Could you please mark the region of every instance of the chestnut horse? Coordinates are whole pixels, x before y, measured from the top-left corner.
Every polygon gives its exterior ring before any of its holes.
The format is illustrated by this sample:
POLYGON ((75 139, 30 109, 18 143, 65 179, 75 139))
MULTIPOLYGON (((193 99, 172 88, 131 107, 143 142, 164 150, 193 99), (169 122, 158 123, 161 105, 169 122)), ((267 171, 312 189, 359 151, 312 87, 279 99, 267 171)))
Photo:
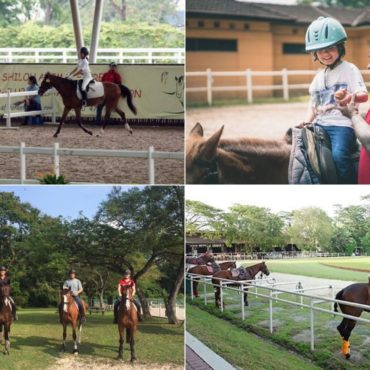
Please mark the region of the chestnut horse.
POLYGON ((131 357, 130 361, 133 362, 136 360, 135 349, 134 347, 135 343, 134 337, 137 330, 138 316, 136 308, 133 302, 133 288, 128 286, 121 286, 121 300, 118 309, 118 329, 120 338, 119 343, 118 359, 123 361, 123 354, 124 332, 126 328, 126 342, 130 344, 131 357))
MULTIPOLYGON (((53 137, 57 137, 61 130, 61 128, 70 110, 74 109, 76 114, 76 119, 79 126, 85 132, 92 135, 92 132, 82 125, 81 120, 82 101, 78 97, 76 92, 78 80, 72 80, 60 77, 47 72, 46 73, 39 89, 39 95, 41 96, 48 90, 53 87, 56 89, 63 99, 64 111, 57 130, 53 137)), ((127 98, 127 102, 128 106, 135 115, 137 111, 132 101, 132 95, 130 90, 125 86, 103 81, 104 95, 100 97, 87 100, 87 106, 95 106, 99 104, 104 104, 106 109, 105 118, 100 134, 103 134, 107 123, 110 117, 112 110, 116 111, 122 119, 126 129, 132 134, 132 129, 126 121, 125 113, 118 107, 118 104, 120 97, 127 98)), ((94 83, 89 87, 94 89, 94 83)))
MULTIPOLYGON (((239 277, 233 277, 232 271, 228 270, 226 271, 220 271, 213 275, 212 282, 214 286, 215 294, 215 303, 217 308, 221 307, 220 306, 220 280, 214 278, 218 278, 225 279, 235 281, 240 281, 239 277)), ((265 262, 262 262, 245 268, 247 278, 244 280, 251 280, 255 279, 255 276, 260 272, 265 275, 268 276, 270 273, 265 262)), ((245 306, 248 306, 247 296, 248 288, 244 289, 244 302, 245 306)), ((235 285, 238 286, 240 285, 235 285)))
MULTIPOLYGON (((189 273, 208 276, 208 275, 212 275, 216 273, 220 270, 227 270, 231 268, 236 268, 236 262, 234 261, 229 261, 227 262, 223 262, 219 264, 218 263, 219 270, 211 272, 209 271, 208 266, 204 265, 198 265, 190 268, 187 272, 189 273)), ((199 283, 199 279, 194 279, 193 282, 193 292, 195 297, 199 297, 198 290, 197 292, 197 287, 199 283)))
MULTIPOLYGON (((341 300, 370 306, 370 275, 368 283, 358 283, 352 284, 338 292, 335 298, 341 300)), ((344 356, 348 359, 350 358, 350 346, 349 339, 350 335, 356 324, 356 321, 348 318, 343 318, 341 322, 337 328, 342 338, 342 352, 344 356)), ((334 305, 334 311, 338 313, 338 304, 343 314, 352 315, 350 316, 360 317, 363 311, 370 312, 370 310, 354 307, 339 303, 335 302, 334 305)))
POLYGON ((288 168, 291 149, 291 139, 289 130, 284 139, 278 140, 267 140, 255 138, 225 139, 221 139, 223 127, 206 140, 204 137, 203 127, 198 122, 190 132, 186 145, 186 165, 187 183, 192 184, 288 184, 288 168))
POLYGON ((5 350, 4 354, 10 355, 10 342, 9 335, 11 327, 12 321, 12 310, 10 300, 10 286, 2 286, 0 290, 0 337, 2 342, 2 332, 4 327, 5 350))
POLYGON ((211 254, 204 254, 199 257, 187 257, 186 259, 186 263, 188 264, 199 265, 203 265, 208 263, 211 262, 213 263, 215 260, 213 255, 211 254))
MULTIPOLYGON (((81 337, 82 325, 77 304, 73 298, 72 293, 70 288, 66 289, 66 288, 61 291, 61 303, 62 307, 60 320, 63 326, 63 339, 62 350, 65 351, 66 349, 66 343, 67 325, 70 323, 72 327, 74 344, 73 353, 78 356, 78 346, 81 342, 81 337), (78 334, 75 332, 78 327, 78 334)), ((88 310, 85 303, 82 299, 81 301, 85 308, 85 312, 88 310)))

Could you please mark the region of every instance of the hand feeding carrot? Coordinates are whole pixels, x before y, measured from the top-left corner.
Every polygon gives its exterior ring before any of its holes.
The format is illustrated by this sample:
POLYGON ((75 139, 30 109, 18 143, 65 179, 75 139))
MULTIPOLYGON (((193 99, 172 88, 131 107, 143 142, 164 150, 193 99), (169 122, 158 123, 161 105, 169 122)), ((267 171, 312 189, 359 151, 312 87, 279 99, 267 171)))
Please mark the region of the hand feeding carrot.
POLYGON ((352 94, 347 91, 345 88, 338 90, 334 95, 337 102, 340 106, 345 106, 350 102, 353 95, 355 96, 355 98, 354 102, 357 103, 363 103, 367 102, 368 98, 368 94, 364 92, 360 92, 352 94))

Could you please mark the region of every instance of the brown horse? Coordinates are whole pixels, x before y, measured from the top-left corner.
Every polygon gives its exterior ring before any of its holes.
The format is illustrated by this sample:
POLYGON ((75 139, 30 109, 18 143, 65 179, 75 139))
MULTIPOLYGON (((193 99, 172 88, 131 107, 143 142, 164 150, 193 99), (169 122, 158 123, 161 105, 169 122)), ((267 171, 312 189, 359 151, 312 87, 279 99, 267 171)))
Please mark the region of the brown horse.
MULTIPOLYGON (((220 271, 213 275, 212 282, 214 286, 215 294, 215 303, 217 308, 221 307, 220 306, 220 280, 214 278, 218 278, 225 279, 234 281, 247 280, 251 280, 255 279, 255 276, 260 272, 265 275, 268 276, 270 273, 265 263, 266 262, 262 262, 245 268, 245 277, 242 279, 239 278, 239 276, 234 277, 231 270, 224 271, 220 271)), ((248 288, 244 289, 244 302, 245 306, 248 306, 247 296, 248 288)), ((240 285, 235 285, 238 286, 240 285)))
POLYGON ((186 259, 186 263, 189 264, 198 265, 202 265, 206 264, 210 262, 212 263, 215 262, 214 256, 211 254, 204 254, 199 257, 187 257, 186 259))
MULTIPOLYGON (((81 337, 82 325, 78 307, 72 296, 71 288, 64 288, 61 292, 61 301, 62 309, 60 313, 61 315, 60 319, 63 326, 63 339, 62 350, 65 351, 66 349, 66 343, 67 325, 70 323, 72 327, 74 344, 73 353, 78 356, 78 346, 81 342, 81 337), (78 334, 75 332, 78 327, 78 334)), ((82 301, 86 313, 87 307, 84 301, 82 301)))
POLYGON ((186 144, 186 161, 187 183, 194 184, 288 184, 288 169, 291 146, 291 138, 288 131, 287 135, 282 140, 267 140, 255 138, 225 139, 221 139, 223 127, 209 138, 205 140, 203 129, 200 123, 197 123, 191 131, 186 144))
MULTIPOLYGON (((64 111, 57 130, 53 137, 57 137, 61 130, 61 128, 70 110, 74 109, 76 114, 76 119, 78 124, 84 132, 92 135, 92 132, 82 125, 81 120, 82 101, 78 97, 76 92, 77 88, 77 81, 59 77, 48 72, 46 73, 39 89, 39 95, 41 96, 48 90, 53 87, 56 89, 63 99, 64 107, 64 111)), ((105 118, 100 134, 102 134, 110 117, 112 110, 116 111, 122 119, 126 129, 132 134, 132 129, 126 121, 125 113, 118 107, 118 104, 120 97, 127 98, 127 103, 131 111, 136 115, 137 111, 132 101, 132 95, 130 90, 125 86, 103 81, 104 92, 103 96, 87 100, 87 106, 95 106, 99 104, 104 104, 106 109, 105 118)), ((94 88, 93 84, 90 88, 94 88)))
POLYGON ((5 350, 4 354, 10 355, 10 342, 9 335, 11 327, 12 321, 12 312, 10 300, 10 286, 2 286, 0 290, 0 337, 2 342, 2 332, 4 327, 5 350))
POLYGON ((138 317, 137 311, 134 303, 132 294, 133 292, 133 288, 128 286, 121 286, 121 300, 118 309, 118 327, 120 339, 119 340, 119 344, 118 359, 123 361, 123 354, 124 332, 126 328, 126 342, 130 344, 131 357, 130 361, 133 362, 136 360, 135 351, 134 347, 135 343, 134 337, 137 329, 138 317))
MULTIPOLYGON (((368 283, 358 283, 352 284, 338 292, 335 298, 341 300, 370 306, 370 276, 368 283)), ((350 358, 350 346, 349 339, 350 335, 356 324, 356 321, 348 318, 343 318, 341 322, 337 328, 342 338, 342 352, 344 356, 348 359, 350 358)), ((362 308, 358 308, 335 302, 334 305, 334 311, 338 313, 338 304, 343 314, 352 315, 350 316, 360 317, 363 311, 370 312, 370 311, 362 308)))
MULTIPOLYGON (((231 268, 236 268, 236 262, 234 261, 230 261, 226 262, 223 262, 219 264, 215 264, 220 268, 216 270, 215 267, 211 272, 208 265, 198 265, 191 268, 187 271, 188 273, 202 275, 209 276, 207 275, 212 275, 216 273, 220 270, 227 270, 231 268)), ((199 279, 194 279, 193 282, 193 292, 195 297, 199 297, 198 290, 197 292, 197 287, 199 283, 199 279)))

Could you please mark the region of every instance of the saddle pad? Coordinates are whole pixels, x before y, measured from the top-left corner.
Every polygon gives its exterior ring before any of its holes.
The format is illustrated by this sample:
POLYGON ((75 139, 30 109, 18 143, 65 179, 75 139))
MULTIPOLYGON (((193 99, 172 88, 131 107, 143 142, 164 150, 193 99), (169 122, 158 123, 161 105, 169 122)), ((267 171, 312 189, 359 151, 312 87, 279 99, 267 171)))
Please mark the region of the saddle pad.
MULTIPOLYGON (((92 84, 91 83, 88 87, 87 96, 88 99, 98 98, 104 96, 104 87, 102 82, 96 82, 92 84)), ((81 100, 82 98, 78 84, 77 85, 76 90, 77 97, 81 100)))
POLYGON ((233 278, 235 278, 239 276, 239 270, 237 269, 231 269, 231 273, 233 278))
POLYGON ((213 274, 213 267, 208 265, 206 265, 207 269, 209 273, 213 274))

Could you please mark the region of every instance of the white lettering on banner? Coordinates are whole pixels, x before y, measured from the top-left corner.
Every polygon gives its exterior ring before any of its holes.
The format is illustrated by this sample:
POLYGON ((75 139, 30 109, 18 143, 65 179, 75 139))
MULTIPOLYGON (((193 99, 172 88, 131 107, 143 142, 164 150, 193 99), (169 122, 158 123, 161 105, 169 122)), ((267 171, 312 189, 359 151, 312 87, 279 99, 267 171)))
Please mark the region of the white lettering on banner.
MULTIPOLYGON (((138 112, 136 117, 129 109, 125 99, 120 99, 119 106, 125 113, 128 118, 151 119, 184 119, 184 65, 118 65, 117 71, 122 77, 123 84, 129 88, 133 96, 133 100, 138 112)), ((40 85, 45 73, 49 72, 62 77, 71 71, 76 64, 0 64, 0 92, 15 92, 24 91, 27 84, 28 77, 33 74, 40 85)), ((100 81, 104 73, 108 71, 109 67, 102 64, 90 65, 92 73, 94 79, 100 81)), ((64 106, 59 94, 55 93, 56 99, 57 116, 61 116, 64 106)), ((88 117, 94 117, 96 113, 96 107, 90 108, 82 110, 82 115, 88 117)), ((41 99, 43 108, 51 105, 51 96, 46 96, 41 99)), ((4 113, 4 103, 0 101, 0 113, 4 113)), ((113 112, 112 117, 119 118, 117 114, 113 112)), ((70 116, 74 116, 74 111, 71 111, 70 116)))

